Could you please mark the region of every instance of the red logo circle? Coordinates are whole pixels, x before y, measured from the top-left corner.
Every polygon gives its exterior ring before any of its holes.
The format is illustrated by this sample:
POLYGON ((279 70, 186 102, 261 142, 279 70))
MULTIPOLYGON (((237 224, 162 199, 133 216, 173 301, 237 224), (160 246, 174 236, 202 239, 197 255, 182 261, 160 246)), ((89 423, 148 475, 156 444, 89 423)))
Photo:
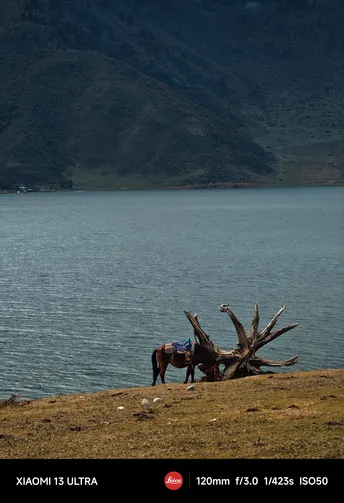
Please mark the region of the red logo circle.
POLYGON ((176 490, 180 488, 182 486, 183 482, 183 478, 181 474, 177 472, 170 472, 164 477, 164 482, 167 488, 171 490, 176 490))

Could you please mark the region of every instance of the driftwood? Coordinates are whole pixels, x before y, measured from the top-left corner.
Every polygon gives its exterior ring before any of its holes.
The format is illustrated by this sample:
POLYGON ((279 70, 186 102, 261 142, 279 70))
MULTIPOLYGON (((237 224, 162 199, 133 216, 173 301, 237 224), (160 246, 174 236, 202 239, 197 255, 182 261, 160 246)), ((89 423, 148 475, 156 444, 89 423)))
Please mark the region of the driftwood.
POLYGON ((273 367, 277 367, 294 365, 297 361, 297 355, 287 360, 270 360, 256 356, 256 352, 261 348, 281 335, 289 331, 298 326, 298 323, 273 331, 279 317, 285 309, 285 305, 279 310, 265 328, 259 332, 259 312, 257 303, 255 306, 252 324, 248 336, 243 326, 231 310, 228 305, 222 304, 219 308, 221 312, 227 313, 232 321, 236 331, 238 339, 238 343, 236 347, 229 351, 222 349, 215 345, 209 336, 201 327, 196 313, 193 317, 189 312, 183 311, 193 327, 196 340, 213 354, 214 366, 217 372, 210 374, 204 366, 199 366, 200 370, 206 374, 205 380, 227 380, 235 377, 247 375, 256 375, 264 372, 260 368, 264 366, 273 367), (225 369, 221 372, 217 371, 222 363, 225 369))

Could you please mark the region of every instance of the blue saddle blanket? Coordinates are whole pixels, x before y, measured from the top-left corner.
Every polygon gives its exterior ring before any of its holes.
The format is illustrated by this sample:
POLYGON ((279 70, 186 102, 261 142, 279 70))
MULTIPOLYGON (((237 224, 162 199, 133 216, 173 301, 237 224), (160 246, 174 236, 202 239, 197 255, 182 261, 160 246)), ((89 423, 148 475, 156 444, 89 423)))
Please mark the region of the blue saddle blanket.
POLYGON ((190 338, 187 338, 180 342, 173 342, 173 347, 176 352, 183 353, 188 352, 192 352, 193 348, 193 346, 192 342, 190 338))

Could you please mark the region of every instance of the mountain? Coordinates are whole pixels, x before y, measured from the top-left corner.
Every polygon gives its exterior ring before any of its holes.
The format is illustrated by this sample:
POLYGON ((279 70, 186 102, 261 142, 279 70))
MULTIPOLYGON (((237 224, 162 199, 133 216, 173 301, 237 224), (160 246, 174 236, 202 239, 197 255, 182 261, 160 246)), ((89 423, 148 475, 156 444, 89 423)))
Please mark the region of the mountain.
POLYGON ((19 183, 42 185, 56 183, 66 186, 93 188, 172 186, 217 183, 339 183, 343 181, 344 77, 341 64, 344 45, 344 6, 340 0, 262 0, 258 1, 190 0, 164 2, 154 0, 2 0, 0 10, 0 179, 3 186, 19 183))

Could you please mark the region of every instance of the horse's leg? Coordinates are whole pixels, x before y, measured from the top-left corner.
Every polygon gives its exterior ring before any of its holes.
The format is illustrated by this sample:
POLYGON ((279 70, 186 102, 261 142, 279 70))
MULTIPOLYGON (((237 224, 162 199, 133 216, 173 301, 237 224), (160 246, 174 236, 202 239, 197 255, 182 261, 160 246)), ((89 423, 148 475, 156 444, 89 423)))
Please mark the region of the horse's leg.
POLYGON ((160 372, 158 364, 157 355, 158 350, 157 349, 153 351, 152 358, 153 375, 153 379, 152 386, 156 386, 155 385, 160 372))
POLYGON ((165 354, 163 350, 158 350, 157 354, 157 358, 160 371, 160 377, 163 385, 164 383, 165 385, 165 379, 164 377, 169 363, 169 359, 167 355, 165 354))
POLYGON ((168 362, 164 361, 160 369, 160 375, 162 383, 163 384, 165 384, 165 374, 168 366, 168 362))
POLYGON ((190 374, 191 374, 192 378, 192 382, 194 382, 193 379, 193 368, 192 364, 190 364, 187 366, 186 377, 184 383, 185 384, 187 384, 190 374))
POLYGON ((193 364, 191 364, 190 367, 191 379, 191 383, 194 383, 195 381, 194 377, 195 373, 195 368, 193 364))

